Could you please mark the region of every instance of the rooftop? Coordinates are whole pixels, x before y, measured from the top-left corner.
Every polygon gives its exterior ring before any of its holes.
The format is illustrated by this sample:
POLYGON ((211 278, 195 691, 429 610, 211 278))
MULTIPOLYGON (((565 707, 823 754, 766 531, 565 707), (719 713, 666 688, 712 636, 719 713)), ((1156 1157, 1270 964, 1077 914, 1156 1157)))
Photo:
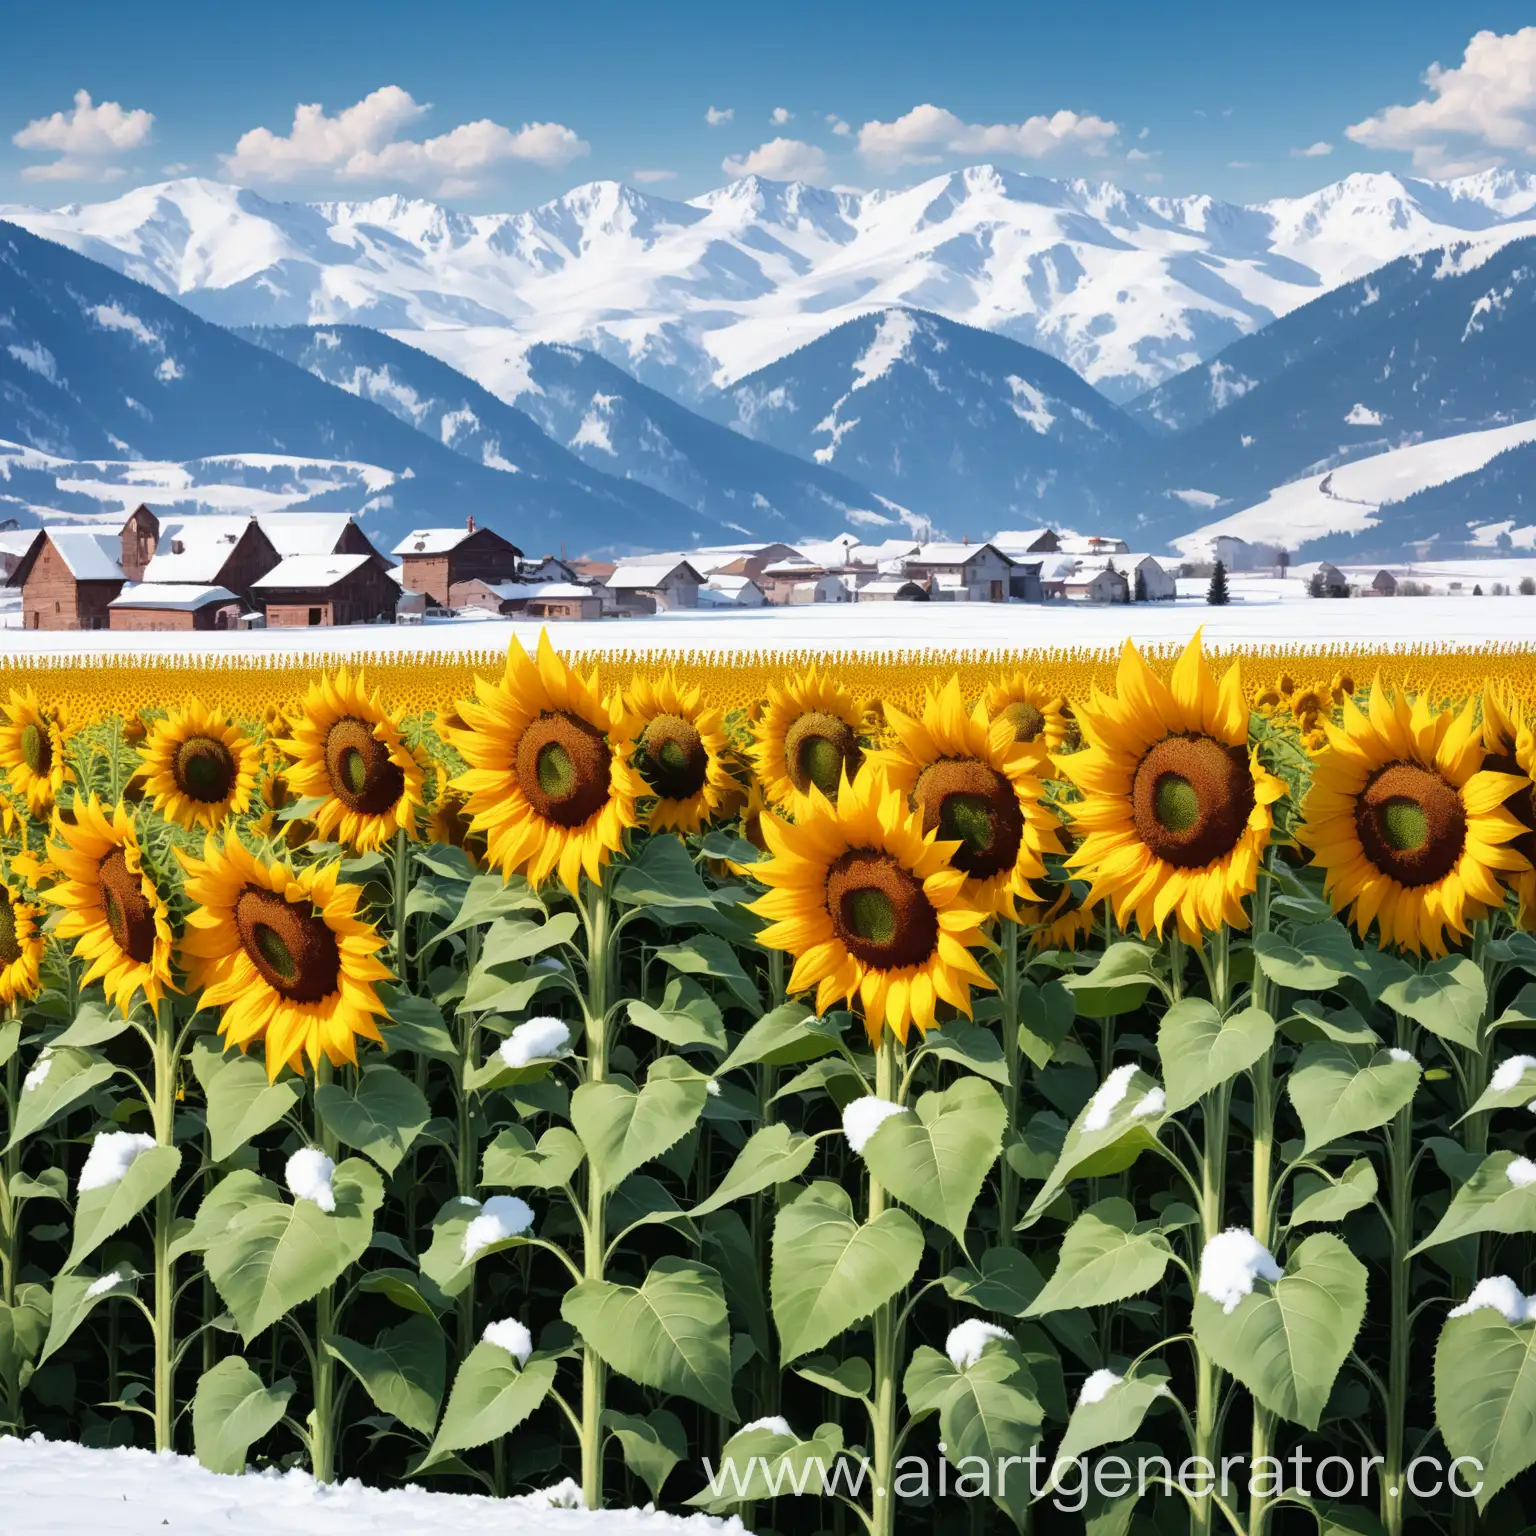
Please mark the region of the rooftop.
POLYGON ((679 558, 671 558, 659 561, 629 562, 620 563, 606 579, 606 585, 612 588, 631 589, 644 589, 656 586, 679 569, 685 570, 697 580, 703 580, 687 561, 679 558))
POLYGON ((251 517, 242 515, 211 515, 169 520, 162 522, 155 552, 145 571, 146 581, 208 584, 216 580, 229 556, 250 527, 251 517))
POLYGON ((109 533, 74 526, 49 526, 43 530, 63 559, 72 576, 77 580, 124 580, 120 560, 122 547, 120 534, 116 531, 109 533))
POLYGON ((371 557, 364 554, 327 554, 296 554, 284 559, 271 571, 254 582, 252 588, 293 590, 300 589, 321 589, 330 587, 370 562, 371 557))
POLYGON ((345 532, 348 524, 356 522, 351 513, 301 512, 264 513, 256 513, 256 519, 282 557, 331 554, 345 532))
POLYGON ((977 544, 942 542, 923 544, 910 559, 910 563, 922 565, 962 565, 982 551, 989 548, 1006 560, 1008 556, 987 540, 977 544))
POLYGON ((419 529, 413 530, 389 552, 395 555, 425 554, 430 555, 447 553, 469 538, 477 530, 464 526, 419 529))
POLYGON ((203 585, 144 582, 128 585, 108 606, 115 608, 150 608, 183 611, 193 611, 213 603, 239 603, 239 597, 220 585, 203 585))

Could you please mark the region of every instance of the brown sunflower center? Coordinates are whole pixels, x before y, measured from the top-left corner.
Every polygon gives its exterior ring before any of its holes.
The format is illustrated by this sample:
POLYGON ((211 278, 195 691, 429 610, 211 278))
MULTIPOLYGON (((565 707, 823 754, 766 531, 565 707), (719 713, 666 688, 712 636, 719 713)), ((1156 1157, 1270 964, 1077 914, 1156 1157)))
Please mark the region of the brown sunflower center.
POLYGON ((4 893, 0 893, 0 965, 9 966, 21 957, 21 948, 18 935, 18 928, 14 906, 10 899, 4 893))
POLYGON ((1229 854, 1239 841, 1255 804, 1254 787, 1243 748, 1229 746, 1204 735, 1175 735, 1158 742, 1141 759, 1132 786, 1132 817, 1139 838, 1155 856, 1178 867, 1193 868, 1207 865, 1229 854))
POLYGON ((843 770, 852 779, 862 760, 862 752, 854 730, 843 720, 822 711, 807 711, 794 720, 785 734, 785 756, 788 775, 795 788, 802 794, 808 793, 813 785, 829 798, 835 798, 843 770))
POLYGON ((1405 886, 1418 887, 1439 881, 1454 868, 1465 846, 1467 817, 1458 791, 1437 773, 1413 763, 1395 762, 1374 773, 1356 802, 1355 821, 1364 854, 1380 871, 1405 886))
POLYGON ((347 809, 361 814, 379 816, 394 808, 406 788, 403 770, 390 759, 388 747, 374 735, 373 727, 367 722, 353 717, 342 717, 330 727, 325 740, 325 762, 332 793, 347 809))
POLYGON ((25 764, 34 775, 45 777, 50 773, 52 765, 52 746, 46 727, 36 722, 28 722, 22 728, 20 735, 20 749, 25 764))
POLYGON ((858 848, 844 853, 830 866, 826 884, 827 907, 837 938, 852 955, 874 969, 891 970, 922 964, 933 953, 938 937, 938 917, 919 880, 886 852, 858 848))
POLYGON ((578 827, 587 821, 607 803, 610 789, 611 751, 603 733, 584 719, 562 712, 546 712, 530 723, 520 735, 515 756, 515 771, 518 787, 541 817, 565 827, 578 827))
POLYGON ((635 764, 651 790, 661 798, 686 801, 697 794, 705 784, 708 767, 708 754, 695 726, 681 716, 662 714, 651 720, 640 737, 635 764))
POLYGON ((1019 742, 1030 742, 1036 739, 1044 728, 1045 719, 1041 710, 1027 701, 1020 700, 1008 704, 1000 713, 1013 727, 1015 740, 1019 742))
POLYGON ((234 906, 235 925, 244 951, 266 984, 290 1002, 316 1003, 337 992, 342 960, 335 935, 312 905, 291 903, 271 891, 250 885, 240 895, 234 906))
POLYGON ((1023 834, 1024 818, 1011 785, 1003 775, 976 759, 942 759, 921 771, 911 796, 913 807, 921 812, 924 832, 937 831, 940 839, 960 841, 951 861, 968 875, 984 879, 1014 867, 1023 834))
POLYGON ((178 746, 172 762, 172 773, 177 789, 189 798, 205 804, 215 804, 227 799, 234 789, 238 771, 233 755, 223 742, 209 736, 195 735, 188 738, 178 746))
POLYGON ((113 939, 119 950, 136 963, 147 964, 153 960, 156 932, 153 909, 143 890, 141 877, 129 869, 124 851, 121 847, 112 849, 100 862, 98 872, 104 916, 113 939))

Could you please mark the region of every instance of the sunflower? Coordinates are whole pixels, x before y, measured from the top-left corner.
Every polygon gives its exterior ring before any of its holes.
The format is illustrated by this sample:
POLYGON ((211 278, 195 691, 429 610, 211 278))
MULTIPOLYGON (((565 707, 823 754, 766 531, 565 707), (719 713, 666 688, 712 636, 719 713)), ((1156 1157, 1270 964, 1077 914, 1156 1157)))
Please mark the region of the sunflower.
POLYGON ((700 688, 680 686, 671 669, 654 680, 638 675, 626 691, 627 718, 624 733, 630 742, 630 761, 650 794, 655 796, 647 824, 651 830, 696 833, 713 820, 737 788, 727 761, 729 743, 720 712, 704 706, 700 688))
POLYGON ((1242 899, 1253 892, 1272 824, 1270 807, 1286 793, 1282 781, 1266 771, 1248 744, 1248 708, 1235 661, 1218 685, 1202 654, 1198 632, 1181 654, 1166 685, 1157 677, 1131 643, 1126 642, 1117 673, 1114 699, 1094 690, 1077 712, 1087 750, 1055 760, 1085 799, 1068 807, 1081 842, 1066 863, 1092 881, 1087 906, 1109 898, 1122 928, 1134 917, 1143 934, 1160 934, 1171 915, 1184 939, 1198 945, 1202 930, 1248 926, 1242 899))
POLYGON ((923 829, 922 818, 877 771, 840 783, 835 804, 813 785, 803 819, 795 825, 766 816, 761 823, 771 857, 752 866, 752 874, 770 889, 748 909, 769 920, 758 941, 796 956, 788 990, 799 993, 815 986, 818 1011, 858 997, 872 1044, 886 1027, 904 1042, 912 1022, 923 1032, 935 1024, 940 1001, 970 1016, 972 986, 993 986, 967 947, 981 943, 986 912, 965 896, 966 875, 951 862, 958 845, 923 829))
POLYGON ((387 844, 399 832, 416 836, 416 812, 422 803, 423 770, 419 761, 402 740, 397 723, 382 706, 376 693, 368 695, 362 672, 352 677, 344 666, 336 675, 323 677, 308 690, 288 736, 276 743, 293 761, 287 777, 299 795, 324 800, 313 819, 321 839, 337 839, 359 852, 371 852, 387 844))
POLYGON ((1325 724, 1329 746, 1317 756, 1297 838, 1325 871, 1325 889, 1337 913, 1352 907, 1351 920, 1362 935, 1376 922, 1380 942, 1439 956, 1446 951, 1446 930, 1466 934, 1469 921, 1503 902, 1499 874, 1522 873, 1529 866, 1515 846, 1525 829, 1505 803, 1530 780, 1487 769, 1473 700, 1459 714, 1432 712, 1426 700, 1391 696, 1373 683, 1366 714, 1346 696, 1340 725, 1325 724))
POLYGON ((989 683, 982 701, 988 719, 1003 717, 1011 724, 1016 741, 1027 743, 1042 740, 1050 753, 1062 750, 1067 740, 1068 728, 1065 699, 1060 693, 1038 682, 1022 671, 1015 671, 989 683))
POLYGON ((0 1004, 9 1004, 35 996, 38 990, 43 941, 37 926, 38 910, 24 901, 20 893, 8 881, 0 880, 0 1004))
POLYGON ((1521 787, 1503 805, 1521 823, 1522 833, 1508 845, 1520 854, 1533 868, 1512 873, 1508 878, 1518 900, 1522 927, 1536 922, 1536 740, 1525 712, 1517 707, 1504 689, 1491 684, 1482 695, 1482 737, 1485 753, 1484 770, 1512 775, 1523 781, 1521 787))
POLYGON ((316 1065, 324 1054, 333 1064, 356 1061, 356 1038, 383 1041, 374 1018, 387 1012, 373 984, 391 975, 376 956, 386 941, 357 915, 362 887, 337 882, 337 862, 296 871, 281 863, 264 864, 230 832, 222 842, 207 836, 202 859, 177 851, 187 871, 186 892, 195 905, 189 915, 181 952, 191 986, 200 992, 199 1007, 221 1008, 220 1032, 243 1051, 263 1040, 269 1079, 285 1065, 302 1072, 305 1059, 316 1065))
POLYGON ((31 688, 22 693, 13 689, 3 711, 3 721, 0 725, 0 768, 5 768, 12 790, 24 800, 30 813, 39 820, 46 819, 63 784, 73 776, 65 763, 62 731, 58 720, 44 711, 31 688))
POLYGON ((100 979, 107 994, 126 1015, 139 989, 152 1007, 157 1007, 171 982, 170 959, 172 937, 166 904, 145 870, 136 828, 124 803, 108 807, 93 795, 75 802, 73 825, 56 818, 48 852, 59 878, 42 896, 65 910, 55 932, 60 939, 76 939, 74 953, 93 962, 81 980, 82 987, 100 979))
POLYGON ((222 715, 207 710, 194 697, 187 706, 154 723, 140 751, 144 766, 141 771, 145 792, 163 817, 188 830, 214 830, 229 814, 244 814, 249 808, 259 763, 259 750, 222 715))
POLYGON ((915 719, 889 704, 885 713, 897 745, 870 758, 920 815, 923 829, 957 845, 952 861, 968 876, 964 894, 972 904, 988 912, 1015 916, 1014 899, 1039 900, 1029 881, 1045 876, 1042 853, 1060 853, 1056 818, 1043 803, 1039 771, 1048 763, 1044 743, 1019 741, 1016 722, 1006 717, 989 718, 984 704, 967 714, 956 675, 937 693, 929 689, 921 716, 915 719))
POLYGON ((1044 903, 1020 907, 1020 921, 1034 929, 1029 936, 1029 948, 1036 951, 1076 950, 1081 942, 1093 934, 1099 909, 1087 902, 1088 886, 1082 881, 1067 881, 1052 889, 1057 893, 1044 903))
POLYGON ((813 791, 823 798, 836 798, 842 778, 856 779, 864 756, 859 734, 865 714, 850 692, 813 666, 806 672, 781 683, 771 682, 754 733, 753 760, 768 801, 790 814, 802 814, 812 809, 813 791))
POLYGON ((523 870, 536 885, 555 873, 574 896, 582 870, 596 882, 610 856, 622 850, 624 829, 637 825, 636 801, 647 789, 629 761, 624 710, 617 691, 604 701, 595 671, 584 678, 555 652, 546 632, 541 632, 536 661, 513 639, 502 680, 476 679, 475 698, 458 703, 463 729, 445 726, 450 742, 470 765, 451 785, 465 795, 472 830, 486 835, 489 861, 509 875, 523 870))
POLYGON ((483 865, 486 848, 485 837, 473 831, 463 795, 449 788, 444 788, 435 801, 429 815, 426 835, 429 842, 458 849, 464 853, 473 867, 478 868, 483 865))

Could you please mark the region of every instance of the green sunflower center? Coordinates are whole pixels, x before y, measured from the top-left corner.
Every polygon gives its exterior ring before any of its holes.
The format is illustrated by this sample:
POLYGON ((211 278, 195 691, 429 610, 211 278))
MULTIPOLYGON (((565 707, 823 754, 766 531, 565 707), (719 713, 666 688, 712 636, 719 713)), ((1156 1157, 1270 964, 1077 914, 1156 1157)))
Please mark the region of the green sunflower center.
POLYGON ((609 800, 611 777, 611 750, 603 732, 580 717, 562 712, 546 712, 528 724, 518 740, 513 768, 518 787, 540 817, 565 828, 582 826, 603 808, 609 800))
POLYGON ((862 761, 862 752, 855 732, 847 723, 833 715, 819 711, 808 711, 795 719, 785 734, 785 754, 788 777, 799 792, 806 795, 813 785, 830 799, 835 799, 843 770, 851 780, 862 761))
POLYGON ((1011 784, 1002 774, 976 759, 944 759, 929 765, 920 773, 911 797, 913 806, 921 812, 924 832, 937 831, 939 838, 960 843, 953 856, 955 866, 971 876, 985 879, 1014 867, 1023 837, 1024 818, 1011 784))
POLYGON ((51 771, 53 754, 51 741, 46 727, 35 722, 28 722, 22 728, 20 735, 20 748, 22 757, 27 767, 35 776, 46 777, 51 771))
POLYGON ((691 799, 705 786, 709 763, 708 754, 696 727, 681 716, 662 714, 649 721, 639 740, 635 763, 650 789, 660 797, 679 801, 691 799))
POLYGON ((243 950, 264 982, 287 1001, 298 1003, 317 1003, 337 992, 341 970, 341 958, 336 936, 319 912, 309 903, 290 903, 275 893, 250 885, 238 896, 234 908, 235 925, 243 950))
POLYGON ((0 892, 0 965, 9 966, 21 957, 21 947, 19 941, 15 908, 8 897, 0 892))
POLYGON ((830 867, 826 885, 827 908, 837 938, 852 955, 875 970, 893 970, 922 964, 933 954, 938 938, 938 917, 919 880, 887 852, 859 848, 842 854, 830 867))
POLYGON ((343 717, 332 724, 326 735, 324 753, 328 779, 333 796, 349 810, 362 815, 381 816, 393 810, 405 791, 405 776, 402 768, 391 759, 388 746, 375 736, 372 723, 355 717, 343 717))
POLYGON ((228 798, 234 789, 237 777, 237 766, 229 748, 216 738, 198 735, 189 737, 177 747, 172 764, 172 775, 178 790, 189 798, 207 804, 216 804, 228 798))
POLYGON ((1181 868, 1202 868, 1229 855, 1243 835, 1256 801, 1245 749, 1226 745, 1206 735, 1182 734, 1164 738, 1145 753, 1134 776, 1131 795, 1132 821, 1142 842, 1157 858, 1181 868))
POLYGON ((1377 771, 1367 783, 1356 802, 1355 821, 1363 852, 1377 869, 1407 888, 1433 884, 1451 872, 1459 860, 1466 843, 1466 814, 1458 791, 1437 772, 1412 763, 1395 762, 1377 771))
POLYGON ((1041 733, 1045 724, 1044 715, 1036 706, 1026 701, 1016 701, 1003 708, 1002 715, 1013 726, 1015 740, 1021 742, 1031 742, 1041 733))
POLYGON ((115 848, 100 861, 99 876, 103 913, 114 942, 121 952, 137 964, 148 964, 153 960, 156 931, 153 909, 143 890, 141 877, 129 869, 123 848, 115 848))

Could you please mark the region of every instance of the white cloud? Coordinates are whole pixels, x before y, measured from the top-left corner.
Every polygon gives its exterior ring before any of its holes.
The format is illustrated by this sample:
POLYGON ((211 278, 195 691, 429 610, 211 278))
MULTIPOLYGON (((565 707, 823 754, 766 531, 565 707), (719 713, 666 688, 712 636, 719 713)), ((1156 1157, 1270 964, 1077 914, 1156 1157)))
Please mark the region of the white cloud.
POLYGON ((834 113, 826 114, 826 121, 835 135, 842 137, 850 136, 852 132, 851 125, 834 113))
POLYGON ((528 123, 516 131, 487 119, 463 124, 442 135, 422 140, 398 139, 399 132, 430 110, 399 86, 384 86, 330 118, 321 104, 302 104, 296 109, 291 133, 282 135, 260 126, 241 135, 232 154, 222 157, 226 174, 233 179, 270 182, 329 175, 339 180, 395 180, 432 186, 443 193, 470 190, 484 174, 507 163, 529 163, 555 169, 588 152, 590 146, 570 129, 555 123, 528 123))
POLYGON ((778 127, 788 123, 795 115, 786 108, 782 106, 773 107, 770 117, 770 122, 778 127))
POLYGON ((1430 175, 1452 176, 1504 164, 1510 156, 1536 155, 1536 25, 1503 36, 1484 29, 1470 38, 1461 65, 1449 68, 1434 62, 1422 77, 1429 93, 1411 105, 1390 106, 1345 130, 1351 140, 1368 148, 1412 153, 1413 168, 1430 175))
POLYGON ((111 163, 112 158, 143 146, 150 137, 155 115, 143 109, 125 110, 118 102, 93 103, 90 93, 82 88, 75 93, 73 110, 34 119, 11 136, 17 148, 55 153, 59 158, 47 164, 28 166, 20 174, 28 181, 80 180, 85 182, 118 180, 125 172, 111 163))
POLYGON ((734 108, 719 109, 712 105, 706 110, 705 119, 709 127, 717 127, 731 122, 734 117, 734 108))
POLYGON ((759 146, 743 156, 725 158, 721 168, 732 177, 755 175, 772 180, 818 182, 825 181, 829 168, 826 154, 819 148, 803 141, 779 137, 759 146))
POLYGON ((1254 169, 1254 162, 1243 160, 1232 160, 1227 163, 1227 168, 1238 170, 1254 169))
POLYGON ((143 109, 125 111, 118 102, 105 102, 95 106, 88 91, 76 91, 73 112, 56 112, 47 117, 33 120, 12 136, 12 142, 18 147, 78 156, 107 156, 138 148, 147 141, 154 121, 153 114, 143 109))
POLYGON ((632 174, 632 180, 643 185, 675 180, 678 174, 676 171, 665 169, 636 169, 632 174))
POLYGON ((1128 162, 1146 162, 1155 158, 1158 152, 1154 151, 1149 152, 1133 146, 1127 153, 1126 158, 1128 162))
POLYGON ((52 162, 24 167, 20 174, 23 181, 34 182, 63 181, 110 182, 121 179, 126 173, 123 167, 107 163, 61 159, 52 162))
POLYGON ((161 167, 161 173, 168 176, 175 177, 183 175, 193 168, 190 163, 180 162, 167 163, 161 167))
POLYGON ((1292 149, 1291 153, 1292 157, 1309 158, 1317 158, 1329 156, 1333 153, 1334 146, 1330 143, 1325 141, 1317 141, 1303 148, 1292 149))
POLYGON ((1141 140, 1144 140, 1150 136, 1150 128, 1145 126, 1139 130, 1137 137, 1141 140))
POLYGON ((1119 134, 1118 125, 1098 117, 1064 110, 1049 116, 1038 115, 1016 124, 968 124, 950 111, 924 103, 893 122, 868 121, 859 129, 859 149, 869 162, 884 169, 936 162, 944 153, 975 156, 1002 155, 1035 160, 1065 149, 1075 149, 1093 156, 1105 153, 1108 142, 1119 134))

